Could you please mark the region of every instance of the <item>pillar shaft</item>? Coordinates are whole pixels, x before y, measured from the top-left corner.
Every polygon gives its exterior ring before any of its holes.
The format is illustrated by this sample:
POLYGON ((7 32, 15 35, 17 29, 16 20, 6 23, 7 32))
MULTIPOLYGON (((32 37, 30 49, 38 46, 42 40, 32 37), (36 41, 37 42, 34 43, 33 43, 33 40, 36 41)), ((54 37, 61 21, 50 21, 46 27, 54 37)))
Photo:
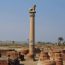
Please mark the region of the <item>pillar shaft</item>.
POLYGON ((30 16, 30 27, 29 40, 29 49, 30 53, 34 53, 35 40, 35 16, 30 16))
POLYGON ((35 9, 35 5, 34 4, 33 8, 31 8, 29 12, 30 16, 30 26, 29 39, 29 53, 34 55, 34 51, 35 47, 34 49, 35 43, 35 13, 36 13, 35 9))

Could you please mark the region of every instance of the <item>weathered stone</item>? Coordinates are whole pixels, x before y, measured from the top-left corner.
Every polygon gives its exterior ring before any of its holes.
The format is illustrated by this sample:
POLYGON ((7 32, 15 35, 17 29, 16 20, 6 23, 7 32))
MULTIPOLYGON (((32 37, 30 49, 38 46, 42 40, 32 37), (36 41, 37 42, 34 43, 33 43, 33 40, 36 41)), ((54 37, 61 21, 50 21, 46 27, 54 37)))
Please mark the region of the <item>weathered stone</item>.
POLYGON ((0 61, 0 65, 8 65, 8 61, 7 58, 2 58, 1 56, 0 61))
POLYGON ((22 61, 26 60, 24 58, 24 53, 23 55, 20 51, 19 54, 19 59, 22 61))
POLYGON ((63 51, 60 53, 62 53, 62 57, 65 62, 65 50, 61 50, 63 51))
POLYGON ((30 54, 27 54, 28 59, 33 59, 34 61, 34 55, 29 53, 30 54))
POLYGON ((18 53, 15 51, 8 51, 7 53, 7 57, 11 59, 15 59, 18 58, 18 53))
POLYGON ((29 53, 29 49, 22 49, 20 52, 25 55, 29 53))
POLYGON ((38 65, 56 65, 55 61, 47 60, 41 61, 39 60, 37 64, 38 65))
POLYGON ((43 61, 44 60, 48 60, 49 58, 48 52, 41 52, 40 55, 39 60, 43 61))
POLYGON ((62 56, 60 51, 56 51, 55 53, 54 51, 55 57, 55 59, 56 65, 63 65, 63 61, 62 56))

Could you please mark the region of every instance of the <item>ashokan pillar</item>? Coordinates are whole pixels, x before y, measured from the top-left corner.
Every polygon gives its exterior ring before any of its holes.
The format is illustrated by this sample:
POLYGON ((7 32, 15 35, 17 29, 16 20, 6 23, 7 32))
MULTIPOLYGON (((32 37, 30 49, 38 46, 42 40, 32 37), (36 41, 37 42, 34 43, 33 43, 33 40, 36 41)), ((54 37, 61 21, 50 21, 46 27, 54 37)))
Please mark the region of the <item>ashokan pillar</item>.
POLYGON ((29 38, 29 53, 32 57, 33 56, 34 59, 35 52, 34 49, 35 51, 35 16, 36 10, 35 12, 36 6, 35 4, 29 11, 30 19, 30 25, 29 38))

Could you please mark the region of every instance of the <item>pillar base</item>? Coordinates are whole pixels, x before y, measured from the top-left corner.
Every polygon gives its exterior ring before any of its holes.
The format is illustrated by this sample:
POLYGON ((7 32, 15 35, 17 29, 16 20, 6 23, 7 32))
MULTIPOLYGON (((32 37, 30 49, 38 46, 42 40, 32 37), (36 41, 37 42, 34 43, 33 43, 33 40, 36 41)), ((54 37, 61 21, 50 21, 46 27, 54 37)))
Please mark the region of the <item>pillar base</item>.
POLYGON ((35 60, 35 55, 31 53, 29 53, 28 55, 27 53, 27 58, 33 60, 35 60))

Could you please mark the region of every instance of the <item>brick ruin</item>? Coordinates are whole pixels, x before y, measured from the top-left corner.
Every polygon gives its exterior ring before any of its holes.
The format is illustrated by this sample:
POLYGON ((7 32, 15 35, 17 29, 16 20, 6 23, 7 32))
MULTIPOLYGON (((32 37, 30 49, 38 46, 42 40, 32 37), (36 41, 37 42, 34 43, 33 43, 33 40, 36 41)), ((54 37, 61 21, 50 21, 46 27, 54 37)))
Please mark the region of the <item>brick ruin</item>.
MULTIPOLYGON (((57 50, 54 49, 54 51, 49 52, 51 51, 47 52, 48 51, 44 52, 46 51, 41 51, 39 54, 38 58, 37 59, 38 62, 37 65, 41 65, 39 64, 44 65, 42 64, 47 65, 64 65, 63 62, 64 60, 65 62, 65 51, 64 53, 65 50, 62 50, 60 51, 56 49, 57 50)), ((11 65, 15 64, 16 65, 15 63, 17 62, 18 65, 20 61, 24 61, 29 60, 26 58, 28 53, 26 54, 23 53, 25 52, 19 51, 20 52, 13 50, 7 50, 5 53, 4 57, 2 56, 0 58, 0 65, 9 65, 9 62, 13 64, 11 65), (12 63, 12 61, 13 61, 13 62, 12 63)), ((1 53, 2 54, 3 53, 3 49, 1 53)), ((31 60, 33 59, 31 58, 29 59, 31 60)), ((27 52, 27 51, 26 50, 26 52, 27 52)), ((35 58, 36 58, 36 57, 35 56, 35 58)))

